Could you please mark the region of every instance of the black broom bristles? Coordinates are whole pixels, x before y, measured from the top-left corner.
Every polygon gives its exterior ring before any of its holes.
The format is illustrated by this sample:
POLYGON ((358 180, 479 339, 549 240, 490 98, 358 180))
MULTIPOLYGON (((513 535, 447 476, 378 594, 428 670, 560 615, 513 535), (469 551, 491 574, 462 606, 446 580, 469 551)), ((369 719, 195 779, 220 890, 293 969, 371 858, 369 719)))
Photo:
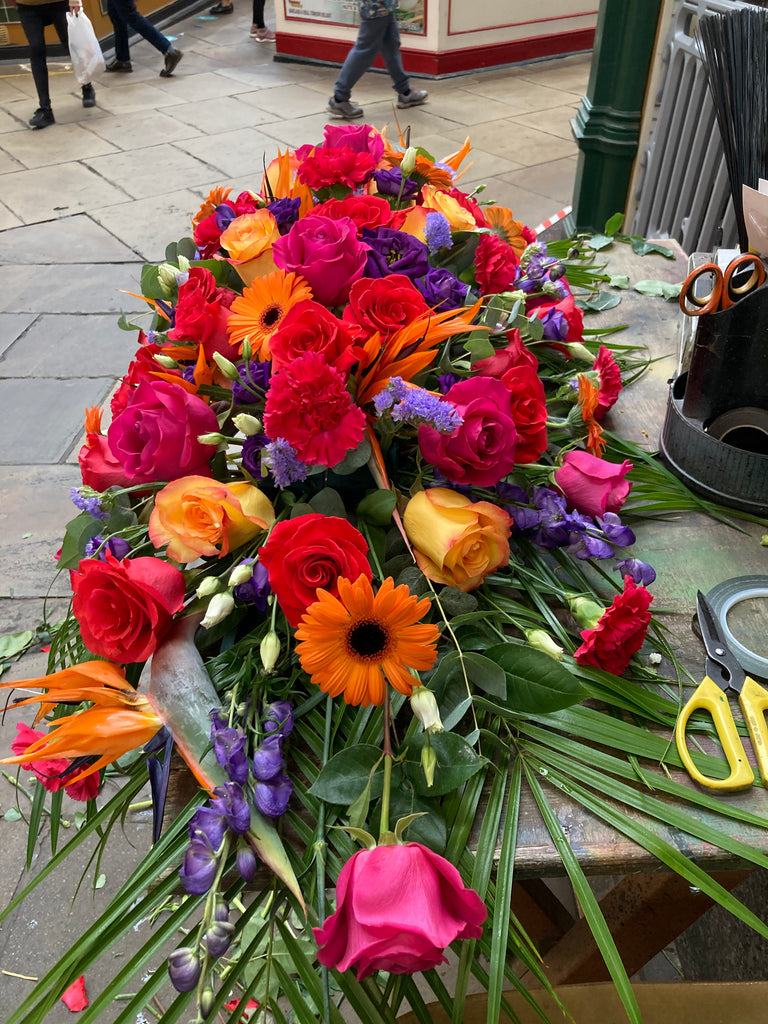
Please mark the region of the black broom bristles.
POLYGON ((723 144, 741 250, 745 253, 749 248, 742 201, 742 184, 757 189, 759 177, 768 178, 768 10, 740 9, 701 18, 698 30, 706 67, 709 87, 723 144))

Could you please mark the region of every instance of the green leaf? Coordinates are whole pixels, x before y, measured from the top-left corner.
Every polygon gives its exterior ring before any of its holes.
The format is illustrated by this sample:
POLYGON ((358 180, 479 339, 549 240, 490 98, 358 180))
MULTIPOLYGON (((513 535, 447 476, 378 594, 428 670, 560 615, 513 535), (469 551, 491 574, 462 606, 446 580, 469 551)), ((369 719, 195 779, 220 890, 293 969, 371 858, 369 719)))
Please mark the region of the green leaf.
POLYGON ((634 290, 642 294, 663 298, 668 301, 677 300, 680 294, 681 284, 677 283, 673 284, 668 282, 657 280, 644 280, 637 282, 634 286, 634 290))
POLYGON ((609 278, 609 283, 611 287, 622 289, 629 289, 630 280, 627 275, 611 275, 609 278))
POLYGON ((634 252, 641 256, 652 254, 659 254, 669 259, 674 259, 674 254, 672 250, 655 242, 650 242, 639 236, 630 236, 631 246, 634 252))
POLYGON ((391 521, 393 512, 396 505, 396 494, 390 490, 378 489, 365 496, 357 506, 357 514, 359 518, 375 526, 386 527, 391 521))
POLYGON ((598 233, 589 238, 586 243, 588 247, 596 251, 606 248, 613 243, 613 237, 606 234, 600 234, 598 233))
MULTIPOLYGON (((460 590, 455 587, 445 586, 440 591, 438 595, 442 609, 453 625, 457 616, 465 616, 476 612, 478 605, 477 598, 473 595, 460 590)), ((487 618, 487 613, 482 614, 487 618)))
POLYGON ((343 518, 347 518, 346 509, 343 500, 337 491, 329 487, 325 487, 313 496, 309 503, 313 512, 328 516, 343 518))
POLYGON ((382 758, 381 750, 374 745, 360 744, 342 750, 330 759, 309 788, 309 792, 314 796, 329 803, 336 803, 348 806, 354 802, 369 783, 369 779, 373 778, 372 789, 376 797, 380 795, 382 773, 374 773, 375 768, 382 758))
POLYGON ((84 554, 86 543, 103 529, 103 523, 95 519, 86 512, 83 512, 74 519, 67 523, 61 549, 61 553, 58 565, 60 569, 75 568, 84 554))
POLYGON ((14 807, 10 807, 3 816, 5 821, 12 822, 18 821, 22 819, 22 815, 18 808, 14 807))
POLYGON ((464 347, 466 351, 470 356, 472 363, 485 358, 491 358, 495 353, 495 348, 489 339, 486 331, 478 331, 472 333, 464 342, 464 347))
POLYGON ((558 662, 541 652, 520 644, 502 644, 491 648, 486 652, 488 658, 496 662, 506 674, 507 687, 506 706, 518 713, 547 714, 576 704, 586 696, 586 692, 575 676, 558 662))
POLYGON ((620 212, 617 212, 609 218, 605 225, 604 230, 605 235, 613 237, 619 232, 622 226, 624 218, 624 213, 620 212))
POLYGON ((416 793, 425 796, 439 796, 453 791, 479 771, 486 761, 478 755, 464 738, 453 733, 435 733, 430 736, 430 742, 437 756, 437 764, 433 787, 427 786, 420 760, 422 748, 426 740, 423 732, 409 741, 403 768, 416 793))
POLYGON ((500 1020, 504 972, 503 968, 506 962, 509 925, 509 916, 499 910, 511 905, 522 773, 519 757, 513 766, 497 872, 495 903, 497 910, 493 918, 488 995, 488 1021, 500 1020))
POLYGON ((335 475, 344 476, 350 475, 367 464, 371 456, 371 448, 369 442, 363 439, 358 446, 347 453, 342 461, 333 467, 332 471, 335 475))
POLYGON ((350 827, 357 828, 362 828, 367 819, 371 796, 371 784, 370 779, 360 794, 350 805, 347 810, 347 815, 350 827))
POLYGON ((471 685, 501 699, 505 698, 507 691, 507 677, 504 670, 490 655, 487 657, 474 652, 469 652, 463 654, 463 661, 468 678, 471 685))
POLYGON ((7 660, 17 656, 24 652, 34 641, 36 635, 35 631, 28 630, 6 635, 0 638, 0 661, 7 660))
POLYGON ((600 291, 594 300, 579 299, 578 304, 585 312, 600 312, 611 309, 619 305, 621 300, 620 296, 612 294, 608 292, 600 291))
POLYGON ((416 795, 408 784, 405 782, 391 794, 390 807, 390 818, 395 820, 418 814, 408 829, 408 841, 420 842, 441 855, 444 850, 447 838, 446 823, 440 812, 438 802, 416 795))

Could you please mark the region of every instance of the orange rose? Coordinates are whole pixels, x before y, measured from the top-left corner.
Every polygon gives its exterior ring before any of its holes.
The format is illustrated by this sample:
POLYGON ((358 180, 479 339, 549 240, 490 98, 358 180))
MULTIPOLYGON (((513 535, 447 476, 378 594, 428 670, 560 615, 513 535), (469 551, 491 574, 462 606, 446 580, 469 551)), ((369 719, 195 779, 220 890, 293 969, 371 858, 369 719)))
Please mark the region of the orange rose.
POLYGON ((432 488, 418 493, 408 502, 404 516, 404 526, 409 539, 414 546, 417 565, 427 577, 435 582, 453 586, 464 591, 469 591, 479 586, 487 575, 508 562, 510 554, 508 540, 512 522, 508 514, 489 502, 474 502, 455 491, 445 488, 432 488))
POLYGON ((471 213, 466 209, 455 199, 444 191, 438 189, 430 185, 426 185, 422 188, 423 206, 428 210, 435 210, 443 214, 446 218, 452 231, 475 231, 478 227, 471 213))
POLYGON ((150 539, 156 548, 167 545, 167 558, 184 563, 193 561, 202 556, 224 556, 271 526, 275 517, 271 502, 258 488, 244 481, 226 485, 202 476, 186 476, 171 482, 157 493, 149 524, 150 539))
POLYGON ((235 218, 220 235, 220 244, 226 251, 232 261, 242 262, 254 259, 271 249, 272 244, 280 236, 277 223, 273 215, 266 209, 259 209, 252 213, 235 218))

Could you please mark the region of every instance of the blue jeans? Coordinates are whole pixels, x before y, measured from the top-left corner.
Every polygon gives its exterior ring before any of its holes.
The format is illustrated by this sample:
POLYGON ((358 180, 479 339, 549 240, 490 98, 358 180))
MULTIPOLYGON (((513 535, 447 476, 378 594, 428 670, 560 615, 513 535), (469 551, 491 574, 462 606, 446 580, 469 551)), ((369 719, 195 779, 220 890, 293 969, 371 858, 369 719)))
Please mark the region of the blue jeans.
POLYGON ((396 92, 401 95, 409 90, 409 79, 403 68, 400 52, 400 36, 396 18, 393 12, 383 17, 369 19, 361 18, 358 36, 341 69, 333 92, 338 101, 350 100, 352 88, 374 62, 378 54, 381 53, 396 92))
POLYGON ((115 50, 115 58, 119 61, 126 62, 130 60, 129 38, 129 28, 134 30, 164 55, 171 47, 171 42, 163 35, 143 16, 137 10, 135 0, 108 0, 107 11, 114 28, 115 50))

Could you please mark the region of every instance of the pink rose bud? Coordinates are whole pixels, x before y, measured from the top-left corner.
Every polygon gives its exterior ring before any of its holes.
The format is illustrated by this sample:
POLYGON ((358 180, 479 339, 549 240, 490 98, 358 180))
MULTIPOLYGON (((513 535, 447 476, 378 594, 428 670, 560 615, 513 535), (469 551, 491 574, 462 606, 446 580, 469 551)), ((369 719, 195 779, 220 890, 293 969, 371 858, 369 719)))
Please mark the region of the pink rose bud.
POLYGON ((576 450, 566 453, 562 465, 554 474, 555 483, 565 497, 569 505, 585 515, 600 516, 608 512, 618 512, 628 497, 632 484, 625 479, 633 464, 627 460, 618 465, 596 457, 585 451, 576 450))

